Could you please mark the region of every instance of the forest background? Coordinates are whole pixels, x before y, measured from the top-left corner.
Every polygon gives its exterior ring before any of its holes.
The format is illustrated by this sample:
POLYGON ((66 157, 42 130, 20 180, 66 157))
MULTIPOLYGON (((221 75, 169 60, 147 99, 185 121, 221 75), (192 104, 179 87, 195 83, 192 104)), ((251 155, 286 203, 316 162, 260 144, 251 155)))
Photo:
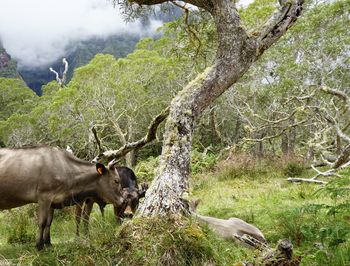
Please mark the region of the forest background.
MULTIPOLYGON (((283 237, 291 239, 302 265, 348 265, 350 261, 349 162, 350 146, 349 49, 350 45, 349 24, 350 1, 344 0, 328 2, 306 1, 302 15, 291 29, 255 63, 243 78, 207 108, 196 127, 191 154, 191 176, 190 197, 203 200, 198 211, 203 214, 222 218, 239 217, 258 226, 271 244, 283 237), (298 177, 313 181, 316 175, 323 182, 322 186, 312 183, 290 183, 285 179, 298 177)), ((106 54, 97 54, 88 64, 74 70, 71 80, 62 87, 55 80, 42 87, 42 96, 37 96, 20 78, 0 78, 0 144, 4 147, 20 147, 25 145, 40 144, 62 147, 70 146, 78 158, 91 160, 102 151, 117 149, 144 136, 153 118, 168 106, 175 95, 189 82, 210 65, 215 56, 217 42, 214 24, 209 16, 192 10, 189 20, 185 16, 162 26, 162 37, 141 39, 134 50, 122 59, 106 54), (97 132, 100 146, 93 131, 97 132)), ((150 263, 160 262, 167 246, 159 247, 155 254, 145 262, 140 246, 125 249, 122 243, 115 240, 128 233, 126 228, 113 228, 111 219, 101 222, 98 212, 94 213, 93 234, 104 236, 88 243, 80 242, 81 248, 73 253, 82 255, 75 259, 70 253, 75 241, 72 216, 69 210, 63 211, 56 222, 56 233, 66 227, 72 232, 72 236, 62 237, 54 250, 39 255, 29 246, 35 230, 35 212, 29 207, 0 214, 1 218, 10 221, 1 227, 0 254, 5 260, 20 263, 53 261, 57 262, 74 260, 83 265, 88 258, 83 256, 87 246, 92 250, 91 260, 97 261, 105 259, 110 262, 150 263), (116 243, 112 249, 107 248, 109 242, 116 243), (111 237, 105 230, 115 231, 111 237), (66 247, 62 241, 69 241, 66 247), (102 243, 102 256, 99 252, 102 243)), ((210 261, 219 265, 230 265, 245 260, 254 260, 255 253, 219 239, 206 228, 202 229, 188 223, 179 226, 185 236, 187 244, 199 248, 190 254, 180 255, 174 251, 179 262, 189 260, 192 264, 210 261)), ((141 149, 129 153, 120 163, 134 168, 141 181, 152 182, 161 152, 164 129, 160 126, 156 140, 141 149)), ((274 3, 268 0, 258 0, 238 12, 248 29, 263 23, 275 8, 274 3)), ((136 220, 133 226, 142 232, 142 221, 136 220)), ((158 222, 166 232, 169 225, 158 222)), ((155 236, 150 232, 150 244, 155 236)))

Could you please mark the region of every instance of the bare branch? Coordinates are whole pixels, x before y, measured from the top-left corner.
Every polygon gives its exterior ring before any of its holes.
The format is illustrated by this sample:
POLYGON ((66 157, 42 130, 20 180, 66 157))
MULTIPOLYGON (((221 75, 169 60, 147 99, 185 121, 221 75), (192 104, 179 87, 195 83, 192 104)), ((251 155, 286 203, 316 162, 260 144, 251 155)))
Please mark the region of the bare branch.
POLYGON ((156 139, 156 133, 159 126, 168 116, 169 114, 169 107, 168 107, 162 111, 158 116, 154 118, 149 127, 147 133, 144 137, 137 141, 130 143, 125 144, 124 146, 117 150, 112 150, 106 151, 100 154, 93 159, 92 162, 98 162, 104 159, 106 159, 109 161, 113 160, 116 161, 116 159, 120 158, 124 156, 128 153, 133 150, 139 149, 149 143, 155 139, 156 139))
POLYGON ((62 89, 65 86, 66 82, 66 77, 68 70, 68 68, 69 66, 67 61, 66 58, 63 58, 62 61, 64 65, 64 70, 62 76, 62 78, 60 78, 58 72, 56 71, 51 67, 48 69, 55 74, 57 83, 59 84, 62 89))
POLYGON ((59 75, 51 66, 49 69, 49 70, 54 73, 56 77, 56 81, 60 84, 60 80, 59 75))
MULTIPOLYGON (((291 128, 293 128, 303 124, 309 121, 307 120, 309 119, 305 119, 300 121, 299 121, 289 125, 284 128, 279 132, 274 135, 265 136, 265 137, 258 139, 248 138, 244 138, 243 141, 246 142, 260 142, 276 138, 280 136, 286 131, 291 128)), ((284 121, 284 120, 285 119, 281 120, 284 121)), ((267 125, 263 126, 266 127, 266 126, 267 125)), ((274 122, 276 121, 271 121, 274 122)))
POLYGON ((319 170, 313 165, 311 165, 312 169, 316 171, 317 173, 318 174, 311 178, 311 179, 315 180, 316 179, 320 176, 328 177, 329 176, 338 176, 338 177, 340 176, 336 174, 336 170, 335 169, 331 169, 325 172, 323 172, 319 170))
POLYGON ((269 125, 274 124, 278 124, 280 123, 288 120, 295 115, 298 110, 299 109, 296 109, 293 111, 287 116, 283 118, 277 120, 271 121, 273 120, 266 119, 255 113, 254 112, 253 116, 258 118, 263 121, 269 123, 269 125))
POLYGON ((322 90, 322 91, 332 95, 336 96, 340 98, 346 103, 348 104, 346 105, 350 105, 350 98, 346 93, 339 90, 329 88, 325 86, 321 87, 320 90, 322 90))
POLYGON ((338 157, 334 163, 332 167, 334 169, 340 169, 344 167, 344 164, 346 167, 349 163, 350 151, 350 144, 348 144, 341 152, 341 153, 338 157))
POLYGON ((198 45, 196 49, 196 52, 195 57, 197 57, 200 51, 202 44, 201 40, 200 39, 195 31, 191 26, 189 23, 189 10, 186 6, 186 4, 184 5, 178 4, 177 2, 173 2, 171 3, 180 8, 185 11, 184 12, 185 16, 184 17, 185 29, 189 36, 190 41, 192 41, 192 37, 197 41, 198 45))
MULTIPOLYGON (((325 172, 323 172, 319 170, 313 165, 310 166, 318 173, 316 175, 311 178, 289 178, 286 180, 293 182, 307 182, 321 184, 327 184, 327 182, 318 180, 316 179, 320 176, 328 177, 333 176, 341 177, 342 176, 336 173, 340 170, 344 169, 350 166, 350 161, 344 162, 344 156, 339 156, 336 161, 333 165, 331 169, 330 169, 325 172), (341 164, 337 168, 337 161, 339 161, 338 164, 341 164)), ((350 145, 348 145, 348 149, 350 150, 350 145)))
POLYGON ((94 125, 91 130, 93 134, 96 141, 96 143, 98 148, 98 152, 101 153, 102 151, 101 142, 97 134, 97 131, 94 125))
POLYGON ((283 5, 273 15, 265 24, 260 32, 259 36, 257 38, 258 45, 257 52, 257 58, 267 49, 273 44, 292 26, 300 15, 302 10, 303 0, 294 0, 292 1, 284 1, 283 5))
POLYGON ((291 177, 287 179, 288 181, 293 182, 306 182, 310 183, 323 184, 327 184, 327 182, 319 180, 314 179, 310 178, 312 179, 300 178, 291 178, 291 177))
MULTIPOLYGON (((183 0, 182 2, 188 3, 197 7, 202 8, 210 12, 213 10, 213 5, 212 1, 206 0, 183 0)), ((160 4, 168 2, 174 2, 171 0, 134 0, 132 1, 129 2, 140 4, 138 5, 151 5, 160 4)))
POLYGON ((66 77, 68 70, 68 65, 69 67, 68 62, 65 57, 64 59, 63 57, 62 61, 64 65, 64 70, 62 76, 62 84, 64 84, 65 86, 66 82, 66 77))
POLYGON ((233 236, 235 238, 241 243, 248 246, 262 251, 263 250, 269 249, 269 246, 265 243, 264 243, 253 237, 247 234, 243 234, 242 236, 239 235, 234 233, 233 236))

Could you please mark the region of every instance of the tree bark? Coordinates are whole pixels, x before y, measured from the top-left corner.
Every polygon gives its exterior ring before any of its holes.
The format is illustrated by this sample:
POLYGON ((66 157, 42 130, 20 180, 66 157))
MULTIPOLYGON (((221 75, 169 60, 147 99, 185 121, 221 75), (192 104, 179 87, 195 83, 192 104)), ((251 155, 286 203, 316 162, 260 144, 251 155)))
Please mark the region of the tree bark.
MULTIPOLYGON (((296 134, 297 134, 296 129, 297 131, 296 127, 291 127, 289 128, 288 145, 288 154, 290 155, 294 155, 295 148, 296 134)), ((289 121, 290 125, 296 124, 295 123, 295 115, 291 116, 291 117, 289 121)))
POLYGON ((287 156, 294 155, 295 144, 296 134, 296 128, 291 125, 295 124, 295 117, 293 114, 288 120, 288 130, 285 131, 281 136, 281 149, 283 154, 287 156))
POLYGON ((289 151, 288 150, 288 136, 287 132, 283 132, 285 133, 282 133, 281 138, 281 150, 283 155, 288 155, 289 151))
POLYGON ((169 114, 169 107, 166 107, 160 114, 155 117, 149 126, 148 131, 145 136, 138 140, 134 142, 125 144, 124 146, 117 150, 109 150, 102 153, 96 156, 96 157, 91 161, 95 163, 100 162, 105 159, 109 161, 118 159, 135 150, 137 150, 143 147, 147 144, 151 142, 156 139, 156 136, 157 130, 160 124, 166 119, 169 114))
MULTIPOLYGON (((127 167, 132 168, 136 165, 136 157, 135 150, 131 150, 130 152, 125 155, 125 159, 126 165, 127 167)), ((133 124, 130 117, 129 119, 128 117, 128 142, 129 144, 133 139, 133 135, 134 130, 133 128, 133 124)), ((124 147, 127 143, 126 141, 124 144, 123 142, 124 147)))
MULTIPOLYGON (((258 37, 250 37, 241 25, 239 16, 232 0, 192 0, 184 1, 205 9, 211 13, 216 25, 219 43, 216 58, 212 66, 208 68, 185 87, 171 102, 169 115, 166 124, 162 153, 158 173, 147 192, 145 200, 139 209, 139 215, 144 216, 169 215, 173 214, 188 213, 187 203, 183 200, 186 196, 188 186, 188 178, 190 171, 190 155, 193 132, 199 117, 205 108, 230 87, 244 74, 255 60, 282 35, 294 22, 301 12, 302 1, 288 2, 264 25, 263 29, 258 37)), ((159 0, 133 0, 139 4, 153 4, 167 2, 159 0)))
POLYGON ((240 132, 241 127, 242 123, 241 115, 239 113, 235 114, 237 115, 236 120, 235 126, 235 130, 233 138, 234 144, 237 146, 239 143, 241 137, 240 132))
POLYGON ((216 119, 216 115, 215 108, 213 108, 210 110, 209 117, 209 126, 211 130, 211 140, 214 145, 217 144, 221 143, 222 141, 221 135, 217 127, 216 119))

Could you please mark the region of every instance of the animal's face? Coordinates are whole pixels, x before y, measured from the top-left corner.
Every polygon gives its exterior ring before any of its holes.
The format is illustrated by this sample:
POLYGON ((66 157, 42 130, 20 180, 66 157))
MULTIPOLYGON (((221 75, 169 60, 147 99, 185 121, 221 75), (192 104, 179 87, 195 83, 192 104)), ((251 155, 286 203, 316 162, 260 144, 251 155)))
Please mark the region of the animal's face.
POLYGON ((108 165, 110 166, 106 167, 102 164, 97 163, 99 164, 96 164, 96 169, 97 171, 100 175, 101 176, 98 183, 98 193, 101 198, 108 203, 111 203, 116 206, 120 206, 123 202, 123 198, 121 194, 120 178, 117 171, 115 169, 113 165, 108 165))
POLYGON ((139 202, 139 193, 138 189, 132 188, 126 188, 122 189, 122 197, 124 201, 125 207, 126 205, 125 213, 127 214, 131 212, 133 214, 134 214, 138 206, 139 202))

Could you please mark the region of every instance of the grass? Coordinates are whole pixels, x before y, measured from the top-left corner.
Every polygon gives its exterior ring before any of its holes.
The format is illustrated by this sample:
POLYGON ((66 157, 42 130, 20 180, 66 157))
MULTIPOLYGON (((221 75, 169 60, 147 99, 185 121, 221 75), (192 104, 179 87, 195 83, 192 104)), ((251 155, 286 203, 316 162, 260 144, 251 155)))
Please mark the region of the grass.
MULTIPOLYGON (((320 207, 318 211, 312 211, 311 207, 333 205, 335 201, 330 197, 330 193, 318 193, 320 186, 306 183, 291 183, 286 180, 286 172, 296 169, 300 176, 307 177, 313 176, 314 172, 307 170, 301 170, 293 163, 272 160, 252 162, 249 158, 242 158, 237 161, 220 162, 213 171, 203 172, 197 175, 193 176, 191 184, 193 198, 201 199, 201 203, 198 208, 199 213, 224 219, 232 217, 238 217, 259 227, 271 245, 276 244, 279 239, 288 238, 293 242, 295 252, 301 259, 301 265, 350 265, 350 258, 349 253, 350 243, 348 239, 350 235, 350 215, 346 216, 343 212, 333 216, 328 214, 326 210, 320 207)), ((350 177, 349 172, 343 172, 344 176, 350 177)), ((339 189, 349 191, 349 187, 339 189)))
MULTIPOLYGON (((297 170, 302 177, 312 176, 312 171, 300 170, 295 164, 286 169, 289 161, 268 160, 256 161, 248 156, 221 162, 214 165, 212 155, 209 163, 196 161, 196 167, 203 165, 191 178, 191 198, 202 199, 198 209, 199 213, 220 218, 238 217, 258 227, 264 234, 271 246, 275 245, 279 239, 289 238, 294 246, 295 255, 301 259, 301 265, 350 265, 350 211, 330 213, 331 208, 350 201, 347 195, 337 195, 338 191, 331 187, 324 193, 318 192, 320 186, 312 184, 286 182, 285 171, 297 170)), ((254 261, 258 254, 252 250, 246 249, 232 242, 220 239, 206 227, 190 219, 175 220, 153 219, 135 219, 120 226, 115 226, 112 208, 108 207, 104 221, 96 207, 92 214, 89 238, 76 238, 73 211, 66 210, 57 214, 52 226, 53 248, 37 252, 31 237, 37 232, 34 208, 29 206, 10 211, 0 212, 0 264, 17 265, 185 265, 239 265, 244 261, 254 261), (19 224, 23 226, 23 241, 17 244, 9 244, 8 240, 11 235, 16 234, 13 229, 19 224)), ((350 177, 350 172, 343 172, 345 176, 350 177)), ((146 164, 142 169, 148 169, 146 164)), ((343 188, 338 190, 344 192, 343 188)))

